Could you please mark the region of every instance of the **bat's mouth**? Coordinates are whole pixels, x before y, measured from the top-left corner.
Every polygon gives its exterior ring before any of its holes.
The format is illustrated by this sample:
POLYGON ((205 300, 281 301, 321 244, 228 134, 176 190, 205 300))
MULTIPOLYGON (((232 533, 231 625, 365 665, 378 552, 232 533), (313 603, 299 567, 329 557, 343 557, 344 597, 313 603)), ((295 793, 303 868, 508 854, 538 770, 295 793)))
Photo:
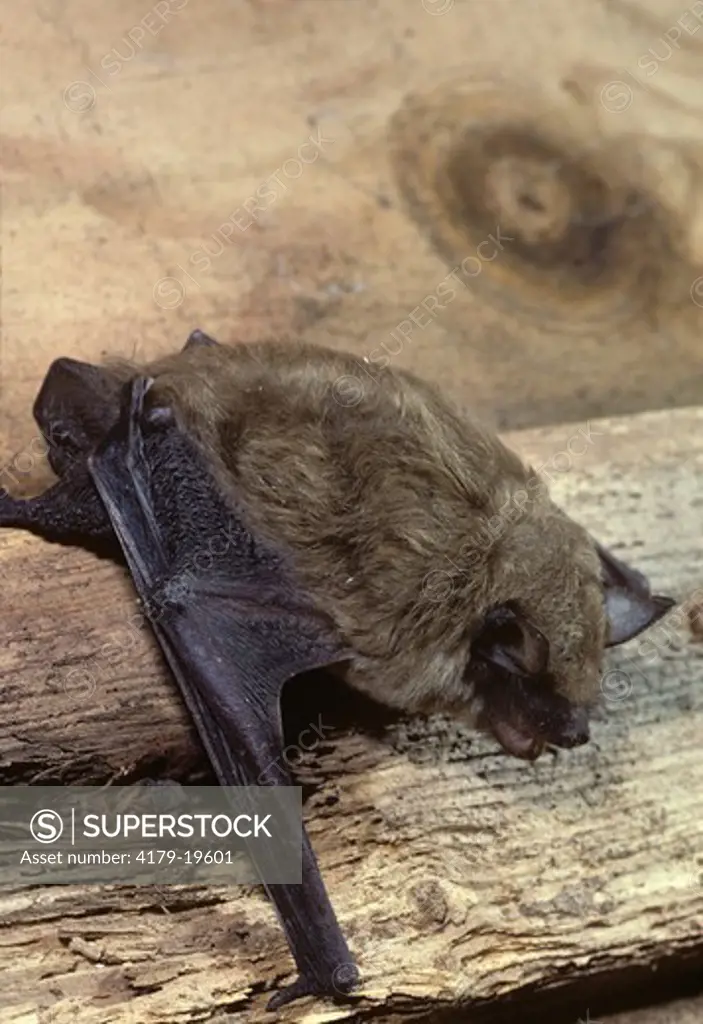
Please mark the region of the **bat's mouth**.
POLYGON ((525 760, 536 760, 548 745, 567 749, 586 744, 590 738, 588 719, 583 709, 575 709, 570 725, 557 731, 537 729, 522 721, 515 722, 503 718, 489 721, 489 727, 492 733, 505 752, 515 757, 525 760))
POLYGON ((497 680, 484 697, 483 725, 495 738, 507 754, 525 760, 535 760, 550 746, 567 749, 586 744, 590 738, 588 709, 574 705, 564 697, 547 687, 541 687, 533 681, 524 681, 513 678, 508 682, 497 680))
POLYGON ((497 720, 490 723, 491 732, 504 751, 512 756, 525 760, 536 760, 543 752, 545 744, 541 738, 526 731, 504 720, 497 720))

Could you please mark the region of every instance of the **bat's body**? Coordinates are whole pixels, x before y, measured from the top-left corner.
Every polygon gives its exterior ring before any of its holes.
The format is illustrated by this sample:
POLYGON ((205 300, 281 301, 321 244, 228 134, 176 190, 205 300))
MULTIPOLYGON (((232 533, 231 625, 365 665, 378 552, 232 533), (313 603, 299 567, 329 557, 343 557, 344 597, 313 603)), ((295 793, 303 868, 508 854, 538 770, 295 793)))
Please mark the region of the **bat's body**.
MULTIPOLYGON (((604 648, 635 635, 662 615, 673 602, 652 595, 644 577, 617 561, 550 500, 545 484, 492 434, 456 412, 430 386, 399 370, 369 371, 352 357, 312 347, 275 344, 223 347, 196 331, 182 352, 144 367, 117 362, 102 369, 62 359, 52 366, 35 405, 35 415, 51 443, 51 463, 61 479, 54 489, 28 503, 0 497, 0 524, 27 526, 59 539, 113 542, 116 534, 142 598, 151 601, 157 583, 172 601, 151 618, 221 782, 250 779, 279 740, 276 703, 284 679, 307 668, 338 662, 350 683, 384 703, 409 711, 456 711, 492 732, 508 752, 531 759, 548 744, 569 747, 588 740, 588 709, 597 701, 604 648), (246 543, 218 555, 215 576, 197 572, 193 603, 178 590, 187 554, 223 532, 232 514, 246 543), (225 622, 234 639, 224 654, 209 650, 203 600, 213 621, 225 622), (280 624, 268 650, 260 640, 272 618, 280 624), (261 707, 255 723, 247 710, 252 694, 261 707), (174 468, 159 478, 157 471, 164 458, 174 468)), ((334 991, 333 974, 349 957, 309 849, 303 894, 273 893, 302 976, 294 993, 334 991), (315 961, 316 942, 331 949, 315 961)))
MULTIPOLYGON (((551 501, 546 484, 491 432, 454 410, 430 385, 399 369, 369 370, 353 356, 311 346, 269 343, 258 345, 195 345, 141 370, 155 379, 155 394, 177 406, 189 431, 198 437, 225 490, 241 503, 253 530, 290 550, 296 573, 319 607, 330 615, 355 656, 345 667, 346 680, 379 701, 408 711, 450 710, 479 722, 492 715, 480 678, 467 673, 472 647, 489 611, 511 601, 549 641, 548 668, 559 692, 580 706, 598 699, 603 650, 609 638, 600 556, 589 534, 551 501)), ((655 608, 641 608, 643 629, 655 608)), ((504 720, 493 724, 510 743, 504 720)), ((134 374, 137 368, 121 366, 120 374, 134 374)))

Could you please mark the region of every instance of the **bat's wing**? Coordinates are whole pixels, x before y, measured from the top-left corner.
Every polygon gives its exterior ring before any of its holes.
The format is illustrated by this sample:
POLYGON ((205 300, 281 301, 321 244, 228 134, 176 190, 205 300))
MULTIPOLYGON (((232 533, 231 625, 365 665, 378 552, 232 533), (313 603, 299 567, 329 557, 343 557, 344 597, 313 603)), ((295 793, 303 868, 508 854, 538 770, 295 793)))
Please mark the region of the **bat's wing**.
MULTIPOLYGON (((77 545, 114 555, 114 531, 86 466, 86 459, 118 421, 123 383, 115 373, 102 366, 63 357, 53 361, 46 374, 33 406, 34 417, 47 443, 48 460, 59 481, 42 494, 29 500, 16 499, 0 487, 0 527, 9 526, 30 530, 48 539, 77 545)), ((219 342, 197 328, 188 337, 183 350, 217 346, 219 342)))
MULTIPOLYGON (((115 424, 119 413, 120 397, 123 381, 116 373, 104 367, 69 358, 63 357, 54 361, 49 368, 34 403, 33 414, 48 444, 48 458, 55 473, 61 477, 72 464, 89 454, 115 424)), ((191 332, 184 346, 184 351, 194 348, 218 346, 218 342, 199 328, 191 332)))
MULTIPOLYGON (((283 764, 279 708, 280 690, 287 679, 301 672, 343 660, 348 656, 330 627, 296 586, 282 558, 251 535, 233 507, 224 498, 201 451, 177 425, 168 409, 147 406, 149 382, 142 378, 126 386, 120 421, 89 460, 89 469, 130 568, 134 582, 221 784, 255 786, 262 775, 279 784, 292 784, 283 764)), ((300 975, 297 982, 271 1000, 276 1007, 304 993, 339 995, 354 985, 353 961, 326 893, 309 841, 303 837, 302 885, 267 885, 286 933, 300 975)))

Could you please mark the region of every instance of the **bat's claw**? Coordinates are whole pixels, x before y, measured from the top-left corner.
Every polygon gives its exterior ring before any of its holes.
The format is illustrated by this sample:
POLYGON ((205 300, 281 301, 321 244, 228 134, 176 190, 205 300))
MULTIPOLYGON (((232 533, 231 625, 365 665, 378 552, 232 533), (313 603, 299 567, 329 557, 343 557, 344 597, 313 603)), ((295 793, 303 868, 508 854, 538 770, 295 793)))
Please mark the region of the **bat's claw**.
POLYGON ((128 418, 130 437, 135 438, 138 431, 144 432, 146 428, 154 429, 167 428, 173 425, 175 420, 173 411, 170 407, 147 402, 147 395, 150 391, 154 383, 154 378, 142 377, 135 377, 128 385, 129 390, 124 400, 123 415, 128 418))
POLYGON ((294 982, 275 993, 268 1002, 267 1009, 271 1011, 275 1011, 296 1000, 308 996, 314 996, 338 1000, 349 995, 360 983, 360 973, 355 964, 350 962, 339 965, 333 973, 330 986, 321 986, 319 982, 302 975, 294 982))
POLYGON ((4 488, 0 488, 0 526, 5 527, 24 527, 29 524, 28 507, 28 503, 19 499, 15 499, 4 490, 4 488))
POLYGON ((276 1011, 288 1004, 302 997, 315 994, 314 989, 314 985, 305 978, 301 976, 293 983, 281 989, 272 995, 267 1004, 267 1010, 272 1011, 276 1011))

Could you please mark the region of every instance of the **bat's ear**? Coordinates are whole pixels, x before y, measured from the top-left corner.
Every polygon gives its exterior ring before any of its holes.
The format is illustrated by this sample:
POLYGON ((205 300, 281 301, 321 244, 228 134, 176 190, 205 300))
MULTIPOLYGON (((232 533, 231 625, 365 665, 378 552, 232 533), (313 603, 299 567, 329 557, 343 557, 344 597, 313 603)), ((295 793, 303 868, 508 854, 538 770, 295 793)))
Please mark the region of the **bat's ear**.
POLYGON ((199 329, 195 329, 190 334, 184 346, 184 351, 194 348, 203 347, 219 347, 219 342, 199 329))
POLYGON ((671 598, 661 595, 653 595, 645 576, 616 558, 605 548, 596 542, 595 546, 600 558, 605 598, 605 608, 609 629, 606 647, 615 646, 634 638, 661 618, 676 602, 671 598))
POLYGON ((539 676, 546 672, 549 656, 549 641, 511 602, 498 606, 487 613, 484 623, 472 646, 472 652, 486 661, 515 675, 523 677, 539 676))

